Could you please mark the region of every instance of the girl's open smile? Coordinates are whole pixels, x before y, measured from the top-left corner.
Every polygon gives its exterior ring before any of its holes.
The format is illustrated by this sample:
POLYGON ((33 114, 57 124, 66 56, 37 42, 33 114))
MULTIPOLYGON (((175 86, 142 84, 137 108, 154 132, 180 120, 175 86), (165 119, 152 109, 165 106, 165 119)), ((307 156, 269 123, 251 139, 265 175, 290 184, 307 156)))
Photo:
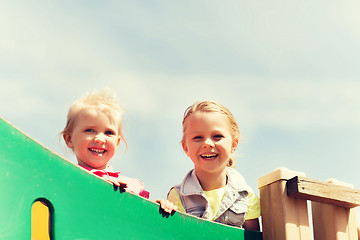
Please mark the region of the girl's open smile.
POLYGON ((107 150, 103 148, 90 147, 89 149, 88 147, 89 151, 91 151, 93 153, 98 154, 102 154, 106 153, 107 150))
POLYGON ((209 154, 200 154, 200 156, 201 158, 210 160, 215 158, 219 155, 215 153, 211 153, 209 154))

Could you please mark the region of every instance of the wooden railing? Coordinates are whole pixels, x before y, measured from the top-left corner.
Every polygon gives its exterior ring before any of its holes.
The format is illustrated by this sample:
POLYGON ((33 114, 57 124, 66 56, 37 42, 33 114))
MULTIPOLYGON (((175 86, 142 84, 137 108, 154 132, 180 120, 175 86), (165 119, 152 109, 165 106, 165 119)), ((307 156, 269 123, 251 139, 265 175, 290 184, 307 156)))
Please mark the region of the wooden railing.
POLYGON ((311 204, 313 228, 313 239, 318 240, 358 240, 355 212, 355 207, 360 205, 360 190, 357 190, 346 184, 341 183, 341 185, 330 182, 322 182, 306 178, 303 173, 296 172, 281 168, 258 179, 258 185, 260 192, 263 238, 265 240, 283 240, 287 239, 296 240, 303 240, 312 239, 309 222, 307 201, 310 200, 311 204))

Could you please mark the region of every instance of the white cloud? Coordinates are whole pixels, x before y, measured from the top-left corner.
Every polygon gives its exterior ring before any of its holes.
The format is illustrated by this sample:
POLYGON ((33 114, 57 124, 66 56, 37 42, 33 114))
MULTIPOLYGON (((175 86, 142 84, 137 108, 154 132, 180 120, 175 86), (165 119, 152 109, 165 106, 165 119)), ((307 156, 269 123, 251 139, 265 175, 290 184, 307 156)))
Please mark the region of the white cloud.
POLYGON ((32 93, 27 90, 29 90, 28 86, 32 83, 25 84, 26 81, 22 82, 21 80, 19 83, 18 79, 7 79, 1 79, 0 98, 1 106, 3 114, 8 115, 13 117, 17 117, 35 115, 44 112, 48 112, 49 108, 48 109, 47 103, 42 97, 32 93))
POLYGON ((133 101, 132 106, 138 108, 136 112, 145 114, 155 118, 164 113, 162 109, 167 108, 166 114, 178 117, 185 109, 189 105, 198 100, 211 99, 219 101, 238 114, 241 122, 255 126, 262 125, 291 129, 295 131, 303 129, 320 128, 320 129, 336 127, 360 127, 360 86, 359 82, 347 81, 329 80, 325 82, 317 79, 301 79, 297 78, 281 80, 266 78, 239 76, 227 77, 219 76, 197 75, 195 76, 137 76, 138 88, 129 88, 127 98, 133 101), (138 98, 131 97, 138 96, 138 98))

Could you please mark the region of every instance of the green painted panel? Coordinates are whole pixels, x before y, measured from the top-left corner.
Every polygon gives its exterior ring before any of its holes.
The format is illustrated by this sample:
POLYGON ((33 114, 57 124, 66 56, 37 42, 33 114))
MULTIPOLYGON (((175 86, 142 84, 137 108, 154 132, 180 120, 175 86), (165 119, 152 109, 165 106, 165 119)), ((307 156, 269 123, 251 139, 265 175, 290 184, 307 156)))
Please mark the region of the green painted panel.
POLYGON ((121 193, 110 184, 87 172, 38 143, 1 118, 0 119, 0 141, 2 146, 0 150, 0 188, 1 192, 0 209, 0 239, 30 239, 31 206, 36 199, 44 198, 51 202, 54 209, 54 226, 53 239, 59 240, 90 239, 98 240, 105 239, 231 239, 259 240, 263 238, 261 232, 252 232, 207 221, 184 214, 176 213, 172 215, 163 214, 159 209, 159 205, 135 195, 127 193, 121 193))

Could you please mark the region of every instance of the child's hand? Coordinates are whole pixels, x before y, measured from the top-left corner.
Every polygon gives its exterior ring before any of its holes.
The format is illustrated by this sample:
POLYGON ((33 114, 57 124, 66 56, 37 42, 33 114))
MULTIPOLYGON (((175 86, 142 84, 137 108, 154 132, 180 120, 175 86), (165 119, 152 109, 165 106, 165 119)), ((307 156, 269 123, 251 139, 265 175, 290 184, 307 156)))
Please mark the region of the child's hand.
POLYGON ((160 204, 160 207, 166 212, 170 214, 173 212, 171 211, 176 211, 177 209, 177 208, 174 203, 171 202, 167 200, 161 199, 157 199, 155 202, 160 204))
POLYGON ((118 187, 124 188, 124 190, 127 186, 127 183, 124 181, 118 178, 107 176, 105 177, 100 177, 103 179, 113 184, 118 187))

